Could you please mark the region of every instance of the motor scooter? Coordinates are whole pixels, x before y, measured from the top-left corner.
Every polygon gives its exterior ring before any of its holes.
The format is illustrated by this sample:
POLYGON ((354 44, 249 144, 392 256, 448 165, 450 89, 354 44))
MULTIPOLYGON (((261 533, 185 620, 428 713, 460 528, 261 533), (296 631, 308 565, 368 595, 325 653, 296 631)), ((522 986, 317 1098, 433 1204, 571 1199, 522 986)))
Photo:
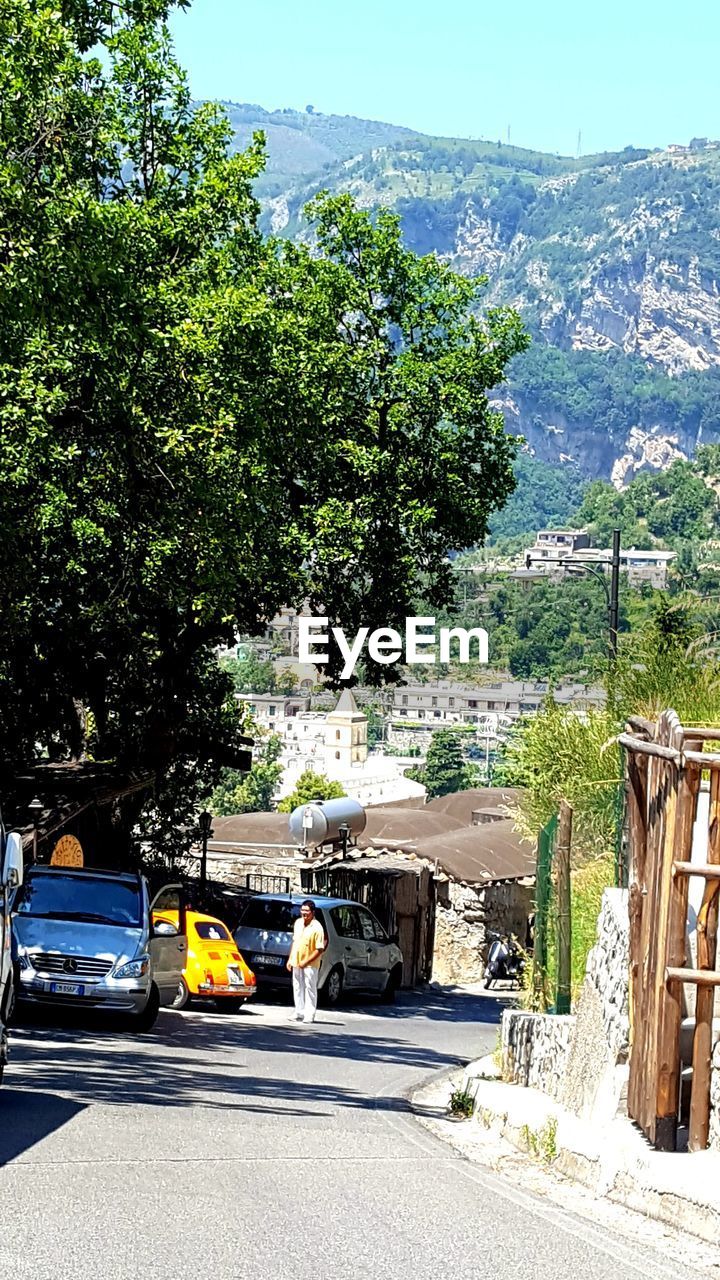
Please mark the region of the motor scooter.
POLYGON ((490 988, 492 982, 500 980, 514 982, 520 987, 525 964, 525 958, 522 950, 513 935, 491 935, 493 939, 490 945, 484 975, 484 985, 486 989, 490 988))

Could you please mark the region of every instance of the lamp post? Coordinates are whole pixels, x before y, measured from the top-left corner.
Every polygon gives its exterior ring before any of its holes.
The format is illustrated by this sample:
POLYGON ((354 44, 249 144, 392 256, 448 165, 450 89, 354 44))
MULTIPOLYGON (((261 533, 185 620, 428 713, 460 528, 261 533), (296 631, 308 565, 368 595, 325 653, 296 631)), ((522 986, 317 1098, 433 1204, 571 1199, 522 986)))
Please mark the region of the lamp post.
POLYGON ((38 831, 40 816, 42 814, 44 807, 41 801, 37 798, 34 798, 28 807, 32 818, 33 826, 33 862, 37 863, 38 841, 38 831))
MULTIPOLYGON (((612 669, 617 658, 619 614, 619 571, 620 567, 621 531, 616 528, 613 532, 613 545, 610 559, 600 559, 584 560, 578 557, 559 559, 551 563, 567 568, 580 568, 598 579, 602 584, 606 598, 608 613, 609 637, 608 646, 609 662, 612 669), (609 589, 605 574, 592 567, 598 565, 609 565, 611 570, 610 584, 609 589)), ((532 556, 529 552, 525 559, 526 568, 530 569, 533 563, 549 564, 545 557, 532 556)))
POLYGON ((213 834, 212 825, 212 817, 209 812, 203 811, 200 815, 199 820, 199 824, 202 842, 202 849, 200 873, 200 884, 201 894, 205 891, 207 879, 207 846, 209 837, 213 834))

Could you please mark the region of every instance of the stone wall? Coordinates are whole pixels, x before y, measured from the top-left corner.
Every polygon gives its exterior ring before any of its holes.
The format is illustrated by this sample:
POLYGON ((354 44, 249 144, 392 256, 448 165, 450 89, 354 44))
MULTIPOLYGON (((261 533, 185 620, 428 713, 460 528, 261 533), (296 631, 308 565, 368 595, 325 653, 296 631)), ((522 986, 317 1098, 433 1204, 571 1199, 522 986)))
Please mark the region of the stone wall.
POLYGON ((562 1102, 579 1115, 612 1118, 618 1109, 626 1082, 629 1044, 629 926, 627 890, 610 889, 605 891, 598 923, 598 939, 588 957, 585 982, 578 1002, 576 1026, 569 1049, 562 1102))
POLYGON ((711 1082, 710 1117, 709 1142, 709 1147, 715 1150, 720 1150, 720 1039, 715 1042, 712 1059, 711 1082))
POLYGON ((575 1016, 553 1016, 507 1009, 503 1015, 502 1036, 503 1077, 523 1086, 537 1088, 558 1100, 563 1091, 568 1050, 575 1023, 575 1016))
POLYGON ((483 976, 491 933, 512 932, 517 936, 521 944, 525 944, 528 915, 533 910, 534 887, 525 881, 510 881, 476 885, 449 881, 438 884, 433 980, 443 983, 479 982, 483 976))
POLYGON ((628 1017, 629 941, 628 895, 626 890, 608 889, 604 894, 598 923, 597 940, 588 957, 585 980, 575 1014, 563 1017, 509 1010, 503 1015, 502 1034, 503 1075, 508 1080, 540 1089, 556 1098, 577 1114, 612 1117, 618 1109, 626 1080, 629 1024, 628 1017))

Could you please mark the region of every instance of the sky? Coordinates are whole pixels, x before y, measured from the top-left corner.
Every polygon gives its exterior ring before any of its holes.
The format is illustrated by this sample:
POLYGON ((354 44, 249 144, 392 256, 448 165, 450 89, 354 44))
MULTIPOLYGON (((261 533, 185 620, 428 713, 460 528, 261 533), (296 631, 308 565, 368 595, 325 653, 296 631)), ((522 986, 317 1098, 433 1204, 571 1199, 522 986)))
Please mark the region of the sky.
POLYGON ((317 111, 382 120, 436 135, 509 139, 513 144, 572 155, 584 154, 635 146, 662 146, 696 137, 720 138, 720 96, 716 88, 720 46, 720 5, 717 0, 653 0, 513 0, 513 4, 496 0, 360 0, 193 0, 190 10, 175 14, 172 25, 179 60, 189 73, 193 96, 256 103, 267 108, 314 106, 317 111))

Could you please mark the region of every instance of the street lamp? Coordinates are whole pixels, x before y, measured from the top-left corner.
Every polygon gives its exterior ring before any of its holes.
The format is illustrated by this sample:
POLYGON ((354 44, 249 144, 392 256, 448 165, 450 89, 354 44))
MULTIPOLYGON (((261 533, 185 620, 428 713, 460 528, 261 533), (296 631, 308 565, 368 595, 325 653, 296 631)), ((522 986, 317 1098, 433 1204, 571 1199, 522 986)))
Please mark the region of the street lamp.
MULTIPOLYGON (((609 630, 609 656, 610 666, 614 665, 617 657, 618 641, 620 548, 621 531, 616 528, 613 532, 612 552, 610 559, 600 559, 584 560, 578 557, 559 559, 551 563, 571 569, 575 567, 581 568, 601 581, 607 601, 609 630), (609 589, 605 574, 591 567, 595 565, 611 565, 611 579, 609 589)), ((526 568, 530 569, 533 562, 547 564, 549 559, 539 556, 532 556, 529 552, 525 559, 526 568)))
POLYGON ((33 826, 33 862, 37 863, 38 839, 38 830, 40 817, 44 810, 42 802, 38 798, 34 798, 28 807, 32 818, 33 826))
POLYGON ((208 840, 213 833, 212 824, 212 817, 209 812, 204 811, 200 814, 199 821, 199 825, 202 842, 202 850, 200 874, 200 883, 201 893, 205 890, 207 878, 207 846, 208 840))

